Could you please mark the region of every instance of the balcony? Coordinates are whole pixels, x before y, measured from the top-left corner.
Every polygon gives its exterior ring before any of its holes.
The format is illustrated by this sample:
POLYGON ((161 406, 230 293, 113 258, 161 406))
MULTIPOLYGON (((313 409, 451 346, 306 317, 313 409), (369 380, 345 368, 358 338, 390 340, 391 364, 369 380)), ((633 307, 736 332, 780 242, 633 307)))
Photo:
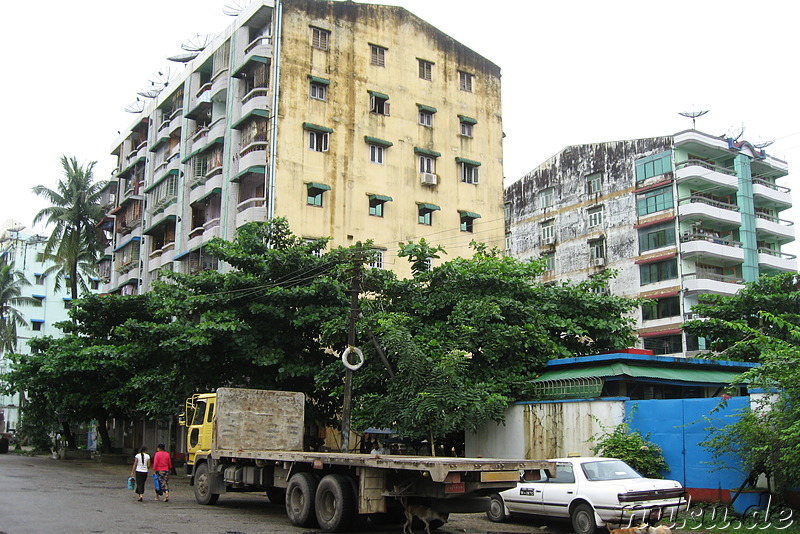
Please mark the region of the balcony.
POLYGON ((685 258, 693 258, 703 263, 711 263, 726 266, 736 265, 741 264, 744 260, 744 251, 742 248, 742 243, 706 233, 687 233, 681 236, 680 253, 685 258))
POLYGON ((790 208, 792 205, 790 190, 788 187, 779 186, 771 181, 754 176, 752 179, 754 202, 756 206, 781 210, 790 208))
POLYGON ((226 127, 226 118, 227 117, 223 116, 218 118, 211 123, 209 127, 208 135, 208 139, 214 142, 220 139, 224 138, 226 127))
POLYGON ((172 261, 172 253, 175 247, 174 241, 170 243, 167 243, 161 248, 150 253, 147 267, 148 271, 152 271, 161 268, 163 265, 172 261))
POLYGON ((250 222, 259 221, 265 221, 267 218, 266 198, 260 197, 253 197, 237 204, 236 227, 238 228, 250 222))
POLYGON ((183 108, 178 108, 170 114, 169 120, 170 120, 168 133, 171 136, 175 135, 177 131, 181 128, 182 124, 183 114, 183 108))
POLYGON ((225 102, 227 99, 228 85, 229 83, 228 68, 223 68, 215 73, 211 81, 210 96, 212 101, 219 102, 225 102))
POLYGON ((741 216, 738 206, 710 199, 700 196, 691 196, 679 200, 678 214, 682 221, 693 221, 707 223, 712 222, 721 229, 731 229, 741 227, 741 216))
POLYGON ((786 243, 795 239, 795 232, 792 221, 785 220, 762 213, 756 213, 756 229, 758 240, 776 241, 782 243, 786 243))
POLYGON ((737 293, 744 283, 743 279, 737 277, 704 272, 684 274, 682 278, 683 288, 686 295, 707 294, 733 295, 737 293))
POLYGON ((257 87, 248 92, 242 99, 242 104, 240 116, 245 117, 250 114, 255 110, 268 110, 270 106, 269 97, 269 89, 265 87, 257 87))
POLYGON ((257 141, 249 144, 242 149, 239 154, 239 169, 247 169, 256 166, 265 166, 267 161, 267 142, 257 141))
POLYGON ((692 189, 701 191, 713 189, 718 194, 732 193, 738 190, 738 178, 733 170, 723 167, 719 167, 702 160, 688 160, 683 162, 676 164, 676 180, 678 184, 684 184, 690 186, 692 189))
POLYGON ((240 57, 237 53, 235 64, 237 73, 242 71, 245 66, 252 61, 257 61, 263 63, 267 63, 269 58, 273 56, 273 44, 271 36, 262 35, 255 38, 244 48, 244 52, 240 57))
POLYGON ((795 255, 785 253, 767 248, 761 247, 758 250, 758 261, 759 267, 763 270, 768 270, 792 272, 796 272, 798 267, 795 255))

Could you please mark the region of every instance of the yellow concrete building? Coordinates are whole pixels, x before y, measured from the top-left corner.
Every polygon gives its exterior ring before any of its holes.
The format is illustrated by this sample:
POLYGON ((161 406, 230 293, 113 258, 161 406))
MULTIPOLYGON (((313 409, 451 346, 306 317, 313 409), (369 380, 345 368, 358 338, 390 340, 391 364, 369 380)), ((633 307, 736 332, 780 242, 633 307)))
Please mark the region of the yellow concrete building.
POLYGON ((382 256, 375 266, 395 270, 401 277, 411 274, 407 261, 397 259, 398 242, 422 239, 445 246, 449 257, 470 255, 472 239, 503 249, 504 238, 500 68, 401 7, 319 0, 260 0, 243 9, 229 29, 199 51, 172 58, 189 63, 184 75, 164 86, 112 148, 120 161, 109 194, 114 203, 105 226, 112 240, 102 267, 109 292, 133 293, 145 290, 161 268, 191 272, 218 267, 202 250, 211 237, 233 238, 238 227, 250 221, 286 217, 294 233, 307 238, 332 237, 331 247, 372 240, 382 256))

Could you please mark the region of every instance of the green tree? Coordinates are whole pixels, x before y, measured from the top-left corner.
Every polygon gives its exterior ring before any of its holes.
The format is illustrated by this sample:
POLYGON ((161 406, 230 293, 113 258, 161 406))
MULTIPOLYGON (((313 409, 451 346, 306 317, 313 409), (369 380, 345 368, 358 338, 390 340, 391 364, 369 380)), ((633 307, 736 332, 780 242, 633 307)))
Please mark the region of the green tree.
POLYGON ((692 311, 704 318, 684 323, 684 328, 688 333, 705 338, 708 348, 716 354, 723 353, 726 360, 757 362, 761 360, 760 347, 756 344, 746 342, 760 333, 768 336, 793 342, 788 330, 765 320, 760 312, 764 311, 778 313, 783 323, 800 326, 800 276, 797 272, 774 275, 764 275, 756 281, 746 284, 740 291, 733 295, 703 295, 700 303, 692 307, 692 311))
POLYGON ((659 446, 649 441, 648 436, 643 436, 637 431, 631 431, 627 422, 623 422, 612 428, 608 428, 602 425, 602 421, 595 419, 603 427, 600 433, 589 439, 595 443, 591 450, 596 454, 607 457, 619 458, 635 469, 645 477, 654 478, 664 478, 663 473, 670 470, 663 456, 663 452, 659 446))
POLYGON ((17 326, 25 326, 27 323, 18 307, 23 305, 40 306, 40 302, 34 298, 22 295, 22 288, 30 286, 30 282, 26 279, 23 273, 15 269, 13 264, 0 264, 0 337, 0 352, 15 353, 17 341, 17 326))
POLYGON ((105 186, 105 182, 94 182, 93 169, 96 162, 92 162, 84 166, 80 165, 75 157, 69 158, 62 156, 61 161, 64 175, 54 190, 39 184, 32 189, 34 193, 45 198, 51 205, 41 210, 34 218, 34 224, 44 221, 53 228, 45 246, 45 253, 47 258, 55 261, 56 266, 53 270, 56 274, 55 285, 56 289, 60 288, 62 281, 66 280, 73 300, 78 298, 80 289, 87 292, 86 277, 94 273, 97 257, 104 245, 103 233, 96 226, 104 215, 100 202, 101 191, 105 186))
POLYGON ((364 300, 363 329, 374 332, 398 373, 391 379, 374 356, 357 374, 356 383, 360 398, 355 415, 362 426, 392 426, 405 435, 429 440, 441 437, 453 429, 475 429, 489 420, 500 421, 509 401, 527 397, 529 383, 550 359, 583 355, 628 347, 634 340, 630 313, 635 305, 634 301, 602 294, 610 274, 577 284, 565 283, 546 285, 533 281, 544 270, 541 263, 516 260, 477 244, 473 258, 457 258, 429 270, 425 258, 443 251, 422 243, 401 245, 401 256, 407 256, 414 267, 414 277, 402 280, 384 274, 372 287, 369 275, 365 283, 374 296, 364 300))

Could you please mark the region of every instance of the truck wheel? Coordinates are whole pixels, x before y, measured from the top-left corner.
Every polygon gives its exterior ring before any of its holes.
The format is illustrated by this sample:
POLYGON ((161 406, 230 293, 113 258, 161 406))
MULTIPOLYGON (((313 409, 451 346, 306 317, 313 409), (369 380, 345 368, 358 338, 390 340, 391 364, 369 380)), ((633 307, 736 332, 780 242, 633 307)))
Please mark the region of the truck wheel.
POLYGON ((199 504, 206 505, 213 505, 219 500, 219 494, 211 493, 210 488, 210 477, 208 463, 203 463, 195 468, 194 485, 194 491, 196 500, 199 504))
POLYGON ((266 494, 270 502, 274 504, 285 504, 286 497, 286 493, 284 489, 280 488, 271 488, 266 488, 266 494))
POLYGON ((355 496, 351 482, 345 475, 331 474, 325 476, 320 482, 317 488, 315 502, 317 520, 320 528, 327 532, 341 532, 349 527, 355 515, 355 496))
POLYGON ((581 503, 574 508, 571 514, 571 521, 575 534, 593 534, 598 530, 595 520, 595 514, 592 506, 586 503, 581 503))
POLYGON ((293 475, 290 479, 287 486, 285 503, 287 515, 293 525, 303 527, 311 527, 316 526, 315 507, 314 501, 317 488, 317 481, 310 473, 300 472, 293 475))
POLYGON ((499 494, 495 494, 490 497, 490 503, 489 508, 486 513, 488 519, 493 522, 499 523, 505 521, 507 517, 505 513, 505 505, 502 498, 499 494))

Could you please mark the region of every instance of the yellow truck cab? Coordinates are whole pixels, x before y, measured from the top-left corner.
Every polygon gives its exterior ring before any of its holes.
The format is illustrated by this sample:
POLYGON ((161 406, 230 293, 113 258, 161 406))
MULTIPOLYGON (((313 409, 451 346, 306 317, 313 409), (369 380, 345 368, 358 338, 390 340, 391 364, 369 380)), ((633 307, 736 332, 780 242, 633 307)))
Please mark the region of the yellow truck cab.
POLYGON ((187 427, 187 461, 186 466, 187 474, 191 474, 198 454, 204 456, 211 452, 217 393, 200 393, 187 399, 185 409, 181 423, 187 427))

